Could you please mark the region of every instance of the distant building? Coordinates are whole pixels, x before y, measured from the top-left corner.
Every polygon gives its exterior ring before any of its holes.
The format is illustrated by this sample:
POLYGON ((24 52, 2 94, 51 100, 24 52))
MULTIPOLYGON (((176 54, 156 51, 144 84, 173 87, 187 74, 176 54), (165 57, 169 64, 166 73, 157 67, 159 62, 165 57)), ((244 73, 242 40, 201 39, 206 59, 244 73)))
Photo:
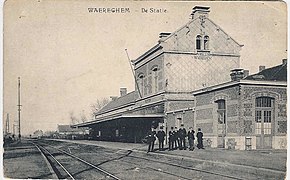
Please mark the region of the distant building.
POLYGON ((120 88, 120 97, 114 99, 106 106, 96 113, 94 120, 76 125, 73 127, 89 127, 93 130, 92 135, 94 139, 133 142, 140 142, 152 127, 157 128, 164 125, 167 134, 171 127, 179 128, 182 123, 186 129, 193 126, 196 130, 200 127, 204 132, 205 144, 212 147, 243 149, 270 148, 285 148, 286 132, 286 88, 286 60, 283 65, 263 70, 257 74, 248 76, 248 71, 240 69, 240 51, 242 46, 212 21, 208 17, 210 7, 195 6, 191 14, 191 20, 173 33, 160 33, 158 44, 133 61, 136 81, 135 91, 128 93, 125 88, 120 88), (264 105, 265 101, 271 104, 264 105))
POLYGON ((58 138, 65 139, 83 139, 87 137, 89 133, 89 128, 84 127, 78 128, 72 128, 71 125, 58 125, 57 132, 58 134, 58 138))
POLYGON ((37 131, 33 132, 32 138, 41 138, 43 135, 44 134, 42 130, 35 130, 37 131))

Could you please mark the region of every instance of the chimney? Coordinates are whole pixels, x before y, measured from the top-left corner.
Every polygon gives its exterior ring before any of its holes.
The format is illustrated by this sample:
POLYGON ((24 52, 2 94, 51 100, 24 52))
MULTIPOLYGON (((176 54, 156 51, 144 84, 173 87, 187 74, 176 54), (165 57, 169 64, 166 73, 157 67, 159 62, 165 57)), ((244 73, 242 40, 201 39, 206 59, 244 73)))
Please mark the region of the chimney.
POLYGON ((127 88, 120 88, 120 95, 121 97, 127 94, 127 88))
POLYGON ((264 69, 265 71, 265 66, 259 66, 259 72, 263 71, 264 69))
POLYGON ((170 35, 172 33, 168 32, 162 32, 159 34, 159 38, 164 38, 170 35))
POLYGON ((111 100, 114 101, 119 97, 116 96, 110 96, 111 100))
POLYGON ((249 70, 244 70, 244 77, 250 76, 249 75, 249 70))
POLYGON ((244 76, 244 74, 243 69, 234 69, 232 71, 231 69, 231 74, 230 74, 232 82, 233 81, 237 81, 243 78, 244 76))
POLYGON ((201 16, 201 15, 205 15, 203 16, 208 17, 208 13, 210 12, 210 9, 209 11, 210 7, 202 6, 196 6, 192 9, 191 18, 194 19, 195 19, 201 16))
POLYGON ((282 59, 282 63, 283 65, 287 64, 287 59, 282 59))
POLYGON ((159 41, 157 42, 161 43, 160 42, 171 34, 170 32, 161 32, 159 35, 159 41))

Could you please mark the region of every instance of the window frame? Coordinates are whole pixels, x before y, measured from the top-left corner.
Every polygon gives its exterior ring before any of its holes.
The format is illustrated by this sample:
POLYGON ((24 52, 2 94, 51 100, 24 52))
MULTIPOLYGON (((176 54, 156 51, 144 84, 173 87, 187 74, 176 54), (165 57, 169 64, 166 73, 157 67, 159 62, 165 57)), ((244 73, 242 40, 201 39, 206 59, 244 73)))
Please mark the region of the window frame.
POLYGON ((204 50, 209 50, 209 44, 210 40, 208 35, 205 35, 203 41, 204 46, 204 50))

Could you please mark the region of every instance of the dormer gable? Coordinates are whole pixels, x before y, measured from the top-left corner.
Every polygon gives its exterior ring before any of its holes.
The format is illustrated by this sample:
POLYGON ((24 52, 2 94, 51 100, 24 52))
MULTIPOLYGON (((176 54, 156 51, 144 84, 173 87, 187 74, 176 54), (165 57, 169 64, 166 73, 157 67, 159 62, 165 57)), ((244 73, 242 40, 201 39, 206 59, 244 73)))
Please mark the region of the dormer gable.
POLYGON ((209 14, 209 7, 195 6, 191 14, 192 19, 186 24, 177 30, 166 37, 159 40, 160 45, 164 47, 164 51, 192 52, 206 51, 212 53, 225 54, 230 54, 239 55, 239 51, 241 50, 242 45, 241 45, 229 35, 220 27, 208 18, 209 14))

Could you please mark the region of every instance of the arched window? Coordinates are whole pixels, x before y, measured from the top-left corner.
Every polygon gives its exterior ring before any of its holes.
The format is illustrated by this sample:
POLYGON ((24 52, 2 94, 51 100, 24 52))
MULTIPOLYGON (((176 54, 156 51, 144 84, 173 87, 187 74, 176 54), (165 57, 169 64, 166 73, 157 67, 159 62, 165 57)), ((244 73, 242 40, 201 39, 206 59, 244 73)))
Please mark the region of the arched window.
POLYGON ((199 35, 197 35, 196 40, 196 49, 199 50, 201 49, 201 41, 202 37, 199 35))
POLYGON ((144 92, 143 88, 144 90, 144 77, 145 77, 143 73, 141 73, 138 75, 137 84, 138 84, 137 87, 137 91, 140 92, 141 96, 143 97, 144 92))
POLYGON ((272 107, 272 99, 274 98, 266 97, 259 97, 257 98, 256 99, 256 107, 272 107))
POLYGON ((207 50, 209 49, 209 36, 204 36, 204 49, 207 50))
POLYGON ((158 67, 156 66, 152 68, 153 79, 152 88, 153 93, 156 93, 158 90, 158 67))
POLYGON ((218 116, 218 124, 226 124, 226 107, 225 100, 221 99, 222 100, 217 100, 216 102, 218 106, 217 110, 218 116))

